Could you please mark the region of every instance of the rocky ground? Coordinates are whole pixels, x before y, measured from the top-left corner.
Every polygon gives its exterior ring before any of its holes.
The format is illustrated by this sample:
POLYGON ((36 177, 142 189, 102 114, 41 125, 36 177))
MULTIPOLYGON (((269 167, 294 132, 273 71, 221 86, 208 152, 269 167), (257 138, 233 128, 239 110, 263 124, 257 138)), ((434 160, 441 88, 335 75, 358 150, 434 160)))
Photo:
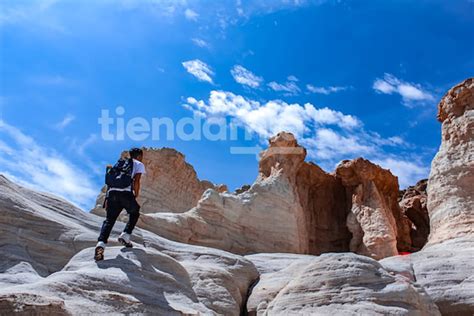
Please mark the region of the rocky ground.
MULTIPOLYGON (((400 193, 397 176, 363 158, 341 162, 333 173, 327 173, 316 165, 305 161, 306 152, 290 133, 281 133, 272 138, 260 162, 258 180, 232 194, 225 187, 198 180, 193 167, 186 163, 183 155, 171 149, 147 149, 144 158, 150 173, 144 178, 143 213, 133 239, 134 249, 125 249, 112 242, 106 250, 105 260, 97 263, 91 259, 104 212, 100 207, 104 195, 99 195, 97 208, 87 214, 61 198, 23 188, 0 175, 0 314, 55 315, 112 313, 121 314, 186 315, 329 315, 474 315, 474 121, 474 79, 468 79, 450 90, 439 103, 438 118, 442 124, 442 145, 433 161, 430 178, 400 193)), ((117 236, 125 224, 117 223, 112 236, 117 236)))

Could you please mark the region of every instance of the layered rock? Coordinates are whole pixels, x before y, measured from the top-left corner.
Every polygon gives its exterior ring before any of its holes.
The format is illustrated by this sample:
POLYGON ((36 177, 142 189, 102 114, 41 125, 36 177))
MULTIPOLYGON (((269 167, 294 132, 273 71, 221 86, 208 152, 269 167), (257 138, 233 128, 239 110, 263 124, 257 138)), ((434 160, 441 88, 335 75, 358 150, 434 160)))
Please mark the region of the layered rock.
POLYGON ((408 256, 400 256, 384 259, 381 264, 396 273, 407 275, 423 286, 436 303, 443 315, 474 315, 474 279, 472 275, 474 268, 474 137, 474 79, 468 79, 451 89, 443 98, 438 107, 438 118, 442 123, 442 139, 440 149, 433 161, 427 189, 427 204, 431 229, 428 242, 421 251, 408 256))
POLYGON ((247 303, 247 310, 250 315, 366 315, 440 315, 438 308, 424 290, 420 286, 403 276, 389 273, 376 261, 370 258, 349 253, 342 254, 324 254, 318 257, 286 254, 261 254, 245 256, 255 264, 260 273, 260 281, 253 287, 247 303))
POLYGON ((238 195, 226 193, 219 193, 214 190, 207 190, 196 207, 187 212, 179 214, 166 213, 145 214, 140 217, 138 225, 167 238, 181 242, 217 248, 240 254, 265 251, 277 251, 303 253, 308 249, 300 227, 303 216, 302 210, 298 205, 297 196, 288 180, 281 173, 277 173, 268 178, 262 178, 256 181, 249 190, 238 195))
POLYGON ((401 211, 397 201, 398 191, 398 179, 388 171, 363 159, 343 162, 334 174, 327 173, 316 165, 312 163, 305 162, 306 150, 299 145, 292 134, 282 132, 269 140, 269 148, 261 153, 258 178, 253 185, 235 193, 220 193, 212 189, 205 192, 197 206, 187 212, 176 214, 159 212, 144 214, 140 219, 139 226, 171 239, 183 242, 218 248, 240 254, 260 252, 289 252, 305 254, 318 254, 330 252, 352 251, 377 258, 397 255, 399 251, 411 250, 410 228, 412 224, 401 211))
MULTIPOLYGON (((173 149, 167 148, 158 149, 148 148, 144 148, 144 155, 143 162, 146 167, 146 175, 143 176, 141 194, 139 201, 142 213, 166 212, 181 213, 187 211, 196 206, 198 202, 205 190, 212 188, 220 192, 228 191, 226 187, 222 185, 216 186, 208 181, 203 181, 199 180, 193 167, 187 163, 183 154, 173 149)), ((106 214, 103 205, 105 195, 105 187, 104 187, 96 202, 96 207, 90 212, 102 216, 106 214)), ((121 157, 128 157, 128 152, 124 152, 121 157)))
POLYGON ((161 213, 147 214, 141 217, 139 225, 158 234, 177 241, 214 247, 241 254, 260 252, 288 252, 317 254, 330 251, 347 251, 350 235, 345 223, 347 212, 344 189, 339 179, 332 175, 326 173, 316 165, 305 162, 306 150, 298 145, 293 135, 286 133, 280 133, 270 140, 269 148, 261 154, 259 176, 254 184, 245 191, 241 190, 239 194, 219 193, 214 190, 207 190, 196 207, 187 212, 179 214, 165 214, 161 213))
POLYGON ((421 251, 405 256, 397 256, 384 259, 379 262, 388 270, 411 279, 424 288, 427 293, 437 305, 443 315, 469 316, 473 314, 474 310, 474 279, 471 272, 474 271, 474 262, 473 258, 474 250, 474 238, 461 237, 424 247, 421 251))
POLYGON ((398 178, 392 175, 389 170, 384 169, 362 158, 341 162, 336 169, 336 174, 341 180, 346 189, 347 199, 351 201, 349 214, 347 218, 347 225, 352 234, 350 246, 351 251, 379 259, 390 256, 397 255, 399 250, 404 251, 410 250, 411 246, 410 229, 411 222, 403 215, 398 203, 398 178))
POLYGON ((305 247, 304 253, 319 254, 326 252, 347 251, 350 234, 345 223, 347 215, 347 204, 345 200, 345 190, 340 180, 333 175, 327 173, 315 164, 305 162, 306 150, 298 144, 293 134, 282 132, 269 140, 269 148, 261 153, 259 168, 260 177, 269 177, 276 172, 282 172, 289 181, 296 192, 298 205, 301 209, 302 216, 298 228, 305 247))
POLYGON ((419 181, 415 186, 411 186, 400 192, 400 199, 399 204, 403 213, 412 223, 410 234, 412 242, 412 251, 418 251, 426 244, 430 230, 429 223, 429 219, 427 207, 427 195, 426 191, 427 187, 427 179, 419 181))
POLYGON ((450 89, 438 105, 438 119, 442 124, 442 140, 440 148, 432 163, 428 186, 428 209, 430 220, 431 231, 428 242, 434 244, 457 237, 472 236, 474 232, 474 78, 470 78, 450 89))
MULTIPOLYGON (((439 315, 438 309, 424 290, 412 278, 390 273, 373 259, 353 254, 325 254, 320 257, 290 254, 260 254, 242 257, 214 249, 171 242, 142 229, 137 229, 134 234, 135 248, 129 249, 116 247, 114 243, 106 249, 105 260, 97 263, 92 260, 94 240, 102 220, 95 215, 84 213, 63 200, 14 185, 2 177, 0 185, 2 236, 0 251, 2 258, 2 269, 0 273, 0 314, 128 314, 204 315, 275 314, 329 314, 333 313, 356 314, 439 315)), ((426 252, 426 260, 420 264, 420 271, 430 271, 430 282, 436 281, 437 286, 429 288, 434 297, 452 307, 454 298, 458 298, 457 310, 463 313, 472 298, 472 281, 448 284, 454 292, 448 293, 442 291, 448 276, 455 282, 463 274, 469 273, 472 264, 467 260, 470 248, 466 248, 465 259, 457 262, 446 260, 443 267, 433 267, 434 256, 441 260, 442 256, 435 252, 426 252), (463 288, 463 298, 455 293, 463 288)), ((112 235, 117 235, 124 226, 118 222, 112 235)), ((429 284, 421 274, 416 276, 419 283, 429 284)))
POLYGON ((28 314, 85 314, 114 313, 127 314, 131 313, 146 314, 206 314, 239 315, 243 307, 249 286, 258 276, 258 272, 250 262, 242 257, 219 250, 176 243, 162 238, 144 230, 135 229, 133 239, 136 248, 130 250, 114 247, 119 244, 113 241, 124 227, 124 223, 117 223, 105 254, 105 261, 98 263, 93 261, 93 249, 102 221, 101 217, 81 211, 63 200, 47 194, 40 193, 20 187, 0 176, 0 262, 0 314, 7 315, 17 312, 28 314))

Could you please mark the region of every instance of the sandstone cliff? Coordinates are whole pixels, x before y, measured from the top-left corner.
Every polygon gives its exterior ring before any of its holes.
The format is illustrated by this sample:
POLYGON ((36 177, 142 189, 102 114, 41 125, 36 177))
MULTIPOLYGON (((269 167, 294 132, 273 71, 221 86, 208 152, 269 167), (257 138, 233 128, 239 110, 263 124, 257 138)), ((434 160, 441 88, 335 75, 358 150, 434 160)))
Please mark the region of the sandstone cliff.
POLYGON ((412 249, 410 233, 411 222, 402 212, 398 204, 398 179, 388 171, 366 160, 360 159, 342 163, 334 174, 329 174, 313 163, 305 162, 306 150, 298 144, 294 136, 289 133, 282 132, 270 139, 268 149, 262 152, 259 167, 259 175, 255 183, 250 187, 233 194, 226 192, 220 193, 212 189, 206 191, 196 206, 187 212, 175 214, 161 212, 158 207, 156 212, 144 214, 140 219, 139 226, 176 241, 218 248, 240 254, 246 254, 258 252, 288 252, 306 254, 319 254, 327 252, 351 251, 373 257, 377 259, 395 255, 400 251, 407 251, 412 249))
POLYGON ((428 186, 428 210, 430 218, 431 233, 429 239, 430 244, 438 243, 455 237, 470 236, 474 233, 474 99, 474 77, 454 86, 442 99, 438 106, 438 119, 442 124, 442 141, 441 146, 432 163, 428 186))
POLYGON ((391 172, 371 163, 367 160, 360 158, 352 161, 343 161, 336 167, 336 174, 341 180, 346 189, 347 199, 350 203, 350 210, 347 220, 347 225, 352 234, 350 247, 351 251, 373 257, 378 259, 395 255, 400 251, 407 251, 411 249, 410 226, 411 224, 407 217, 403 215, 398 203, 398 179, 391 172))
POLYGON ((386 268, 394 272, 408 276, 422 285, 437 304, 443 315, 474 315, 474 279, 471 274, 474 269, 474 133, 474 79, 470 78, 450 89, 438 105, 438 118, 442 124, 442 141, 439 151, 433 161, 427 189, 427 205, 430 223, 430 233, 428 242, 421 251, 408 256, 387 258, 381 261, 386 268))

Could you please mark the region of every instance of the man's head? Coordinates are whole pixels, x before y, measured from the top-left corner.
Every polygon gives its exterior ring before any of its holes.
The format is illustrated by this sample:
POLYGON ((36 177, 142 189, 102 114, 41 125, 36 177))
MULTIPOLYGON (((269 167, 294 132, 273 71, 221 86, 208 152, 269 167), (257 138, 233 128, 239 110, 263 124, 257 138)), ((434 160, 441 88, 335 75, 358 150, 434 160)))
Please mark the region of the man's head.
POLYGON ((138 148, 132 148, 129 152, 131 158, 140 161, 144 160, 143 159, 143 153, 142 149, 138 148))

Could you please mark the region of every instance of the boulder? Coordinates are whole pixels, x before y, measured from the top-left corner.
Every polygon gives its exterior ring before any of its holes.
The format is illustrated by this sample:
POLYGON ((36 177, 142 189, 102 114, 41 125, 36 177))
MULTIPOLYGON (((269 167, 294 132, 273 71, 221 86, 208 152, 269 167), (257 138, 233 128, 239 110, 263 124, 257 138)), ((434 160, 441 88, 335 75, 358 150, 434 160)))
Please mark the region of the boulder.
POLYGON ((473 315, 474 309, 474 278, 472 274, 474 270, 474 262, 473 258, 474 250, 474 241, 472 237, 461 237, 435 244, 425 246, 422 251, 417 252, 410 255, 392 257, 381 260, 380 263, 389 271, 408 277, 424 288, 428 294, 437 305, 443 315, 457 315, 455 316, 473 315))
POLYGON ((252 289, 247 304, 248 315, 329 315, 333 314, 342 315, 440 315, 438 308, 424 290, 418 285, 404 276, 389 273, 374 259, 350 253, 342 254, 324 254, 318 257, 312 256, 281 254, 260 254, 245 256, 252 261, 260 272, 260 280, 252 289))

